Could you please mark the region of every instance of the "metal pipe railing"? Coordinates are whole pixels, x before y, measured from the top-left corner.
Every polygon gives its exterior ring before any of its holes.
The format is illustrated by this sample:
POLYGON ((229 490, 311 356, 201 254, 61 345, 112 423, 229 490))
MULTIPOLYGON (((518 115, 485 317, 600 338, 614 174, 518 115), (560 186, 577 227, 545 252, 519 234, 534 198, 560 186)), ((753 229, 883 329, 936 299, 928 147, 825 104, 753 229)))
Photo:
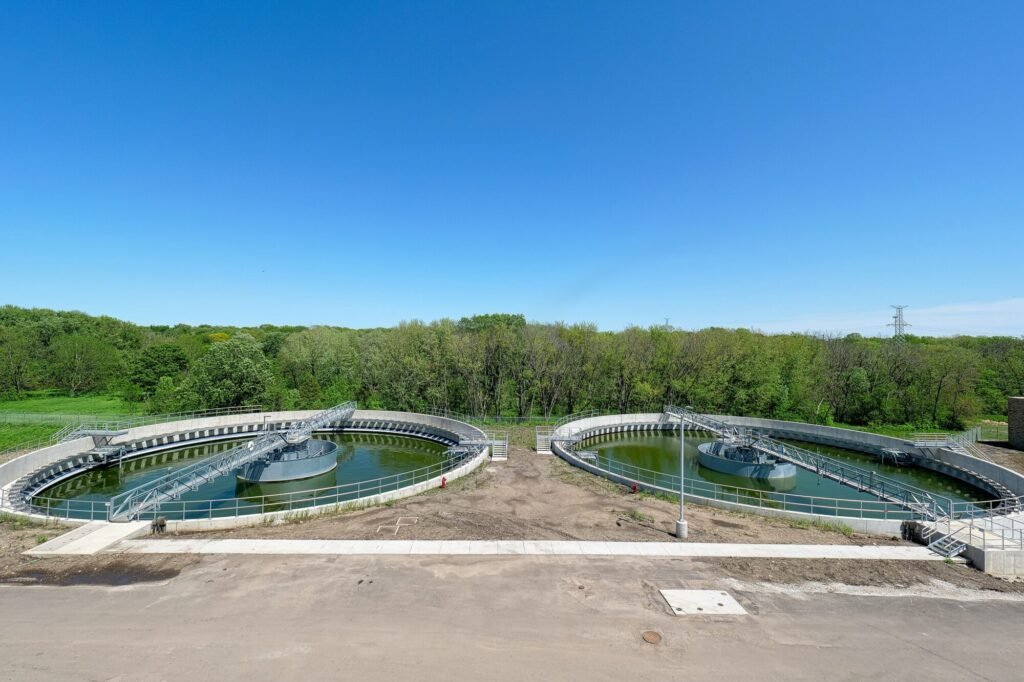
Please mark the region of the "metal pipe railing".
MULTIPOLYGON (((210 519, 281 511, 298 510, 356 501, 387 492, 391 492, 435 478, 454 470, 485 452, 485 447, 448 458, 441 462, 407 472, 325 488, 251 497, 237 497, 196 500, 169 500, 142 511, 138 519, 147 520, 162 516, 174 520, 210 519)), ((110 508, 108 501, 71 500, 36 496, 32 498, 30 508, 33 513, 59 518, 73 518, 95 520, 107 520, 110 508)))
MULTIPOLYGON (((834 498, 728 486, 686 477, 684 493, 689 497, 710 500, 720 500, 764 508, 770 508, 814 514, 860 518, 906 519, 920 519, 923 515, 900 504, 881 500, 863 500, 834 498)), ((673 494, 679 494, 680 475, 655 471, 616 461, 598 454, 595 459, 587 461, 580 459, 570 450, 562 449, 582 465, 588 464, 602 470, 650 488, 673 494)))

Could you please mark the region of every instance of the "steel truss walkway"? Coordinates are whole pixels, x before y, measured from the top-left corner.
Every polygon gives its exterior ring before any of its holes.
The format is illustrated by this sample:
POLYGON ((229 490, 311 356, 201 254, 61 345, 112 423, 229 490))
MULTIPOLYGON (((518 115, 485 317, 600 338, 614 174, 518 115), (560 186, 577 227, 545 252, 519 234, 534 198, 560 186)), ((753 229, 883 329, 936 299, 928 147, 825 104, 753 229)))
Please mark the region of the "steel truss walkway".
POLYGON ((206 482, 229 473, 260 458, 267 458, 286 447, 306 441, 315 430, 322 429, 333 423, 349 420, 356 408, 355 402, 350 401, 319 413, 287 430, 266 432, 256 438, 217 455, 207 458, 112 498, 108 514, 109 521, 126 521, 137 519, 142 512, 152 509, 163 502, 179 498, 185 492, 196 489, 206 482))
POLYGON ((716 434, 730 442, 740 443, 794 464, 814 473, 884 500, 898 504, 919 514, 925 519, 934 520, 952 507, 952 501, 919 488, 882 476, 871 470, 859 467, 768 437, 753 430, 732 425, 681 407, 666 405, 664 409, 665 414, 681 418, 698 429, 716 434))

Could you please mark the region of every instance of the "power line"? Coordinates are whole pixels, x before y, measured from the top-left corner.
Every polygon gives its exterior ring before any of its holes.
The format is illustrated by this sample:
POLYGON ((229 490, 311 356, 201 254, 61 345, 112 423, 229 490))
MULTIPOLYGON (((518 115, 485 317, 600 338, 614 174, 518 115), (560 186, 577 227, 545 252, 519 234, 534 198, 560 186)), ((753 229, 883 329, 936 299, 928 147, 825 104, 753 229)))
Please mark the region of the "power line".
POLYGON ((913 326, 905 321, 903 312, 907 305, 891 305, 890 307, 896 310, 896 313, 893 317, 894 322, 890 323, 886 326, 894 327, 894 333, 893 337, 895 341, 900 342, 905 341, 905 327, 913 326))

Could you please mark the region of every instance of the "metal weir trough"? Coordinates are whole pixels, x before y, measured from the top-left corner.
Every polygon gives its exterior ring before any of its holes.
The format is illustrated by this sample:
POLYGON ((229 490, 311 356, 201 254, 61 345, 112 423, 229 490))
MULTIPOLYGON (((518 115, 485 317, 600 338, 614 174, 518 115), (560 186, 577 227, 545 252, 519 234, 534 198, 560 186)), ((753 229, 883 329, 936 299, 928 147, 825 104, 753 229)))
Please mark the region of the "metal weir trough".
POLYGON ((345 421, 351 417, 357 405, 350 401, 319 413, 289 429, 264 433, 256 438, 215 456, 203 460, 119 495, 111 499, 108 515, 109 521, 127 521, 139 518, 140 514, 165 502, 177 499, 187 491, 194 490, 206 482, 228 474, 258 460, 271 460, 273 456, 284 450, 306 442, 315 430, 322 429, 333 423, 345 421))

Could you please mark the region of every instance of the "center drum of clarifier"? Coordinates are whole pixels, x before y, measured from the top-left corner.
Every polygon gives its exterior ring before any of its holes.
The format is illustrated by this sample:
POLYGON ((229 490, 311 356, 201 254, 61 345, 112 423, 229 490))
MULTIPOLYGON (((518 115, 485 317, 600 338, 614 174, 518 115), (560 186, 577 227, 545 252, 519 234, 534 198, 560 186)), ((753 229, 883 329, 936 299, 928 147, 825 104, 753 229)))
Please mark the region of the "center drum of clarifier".
POLYGON ((263 484, 302 480, 326 474, 337 467, 337 444, 327 440, 310 438, 299 444, 291 445, 268 456, 246 464, 237 476, 239 480, 249 483, 259 483, 263 484))

